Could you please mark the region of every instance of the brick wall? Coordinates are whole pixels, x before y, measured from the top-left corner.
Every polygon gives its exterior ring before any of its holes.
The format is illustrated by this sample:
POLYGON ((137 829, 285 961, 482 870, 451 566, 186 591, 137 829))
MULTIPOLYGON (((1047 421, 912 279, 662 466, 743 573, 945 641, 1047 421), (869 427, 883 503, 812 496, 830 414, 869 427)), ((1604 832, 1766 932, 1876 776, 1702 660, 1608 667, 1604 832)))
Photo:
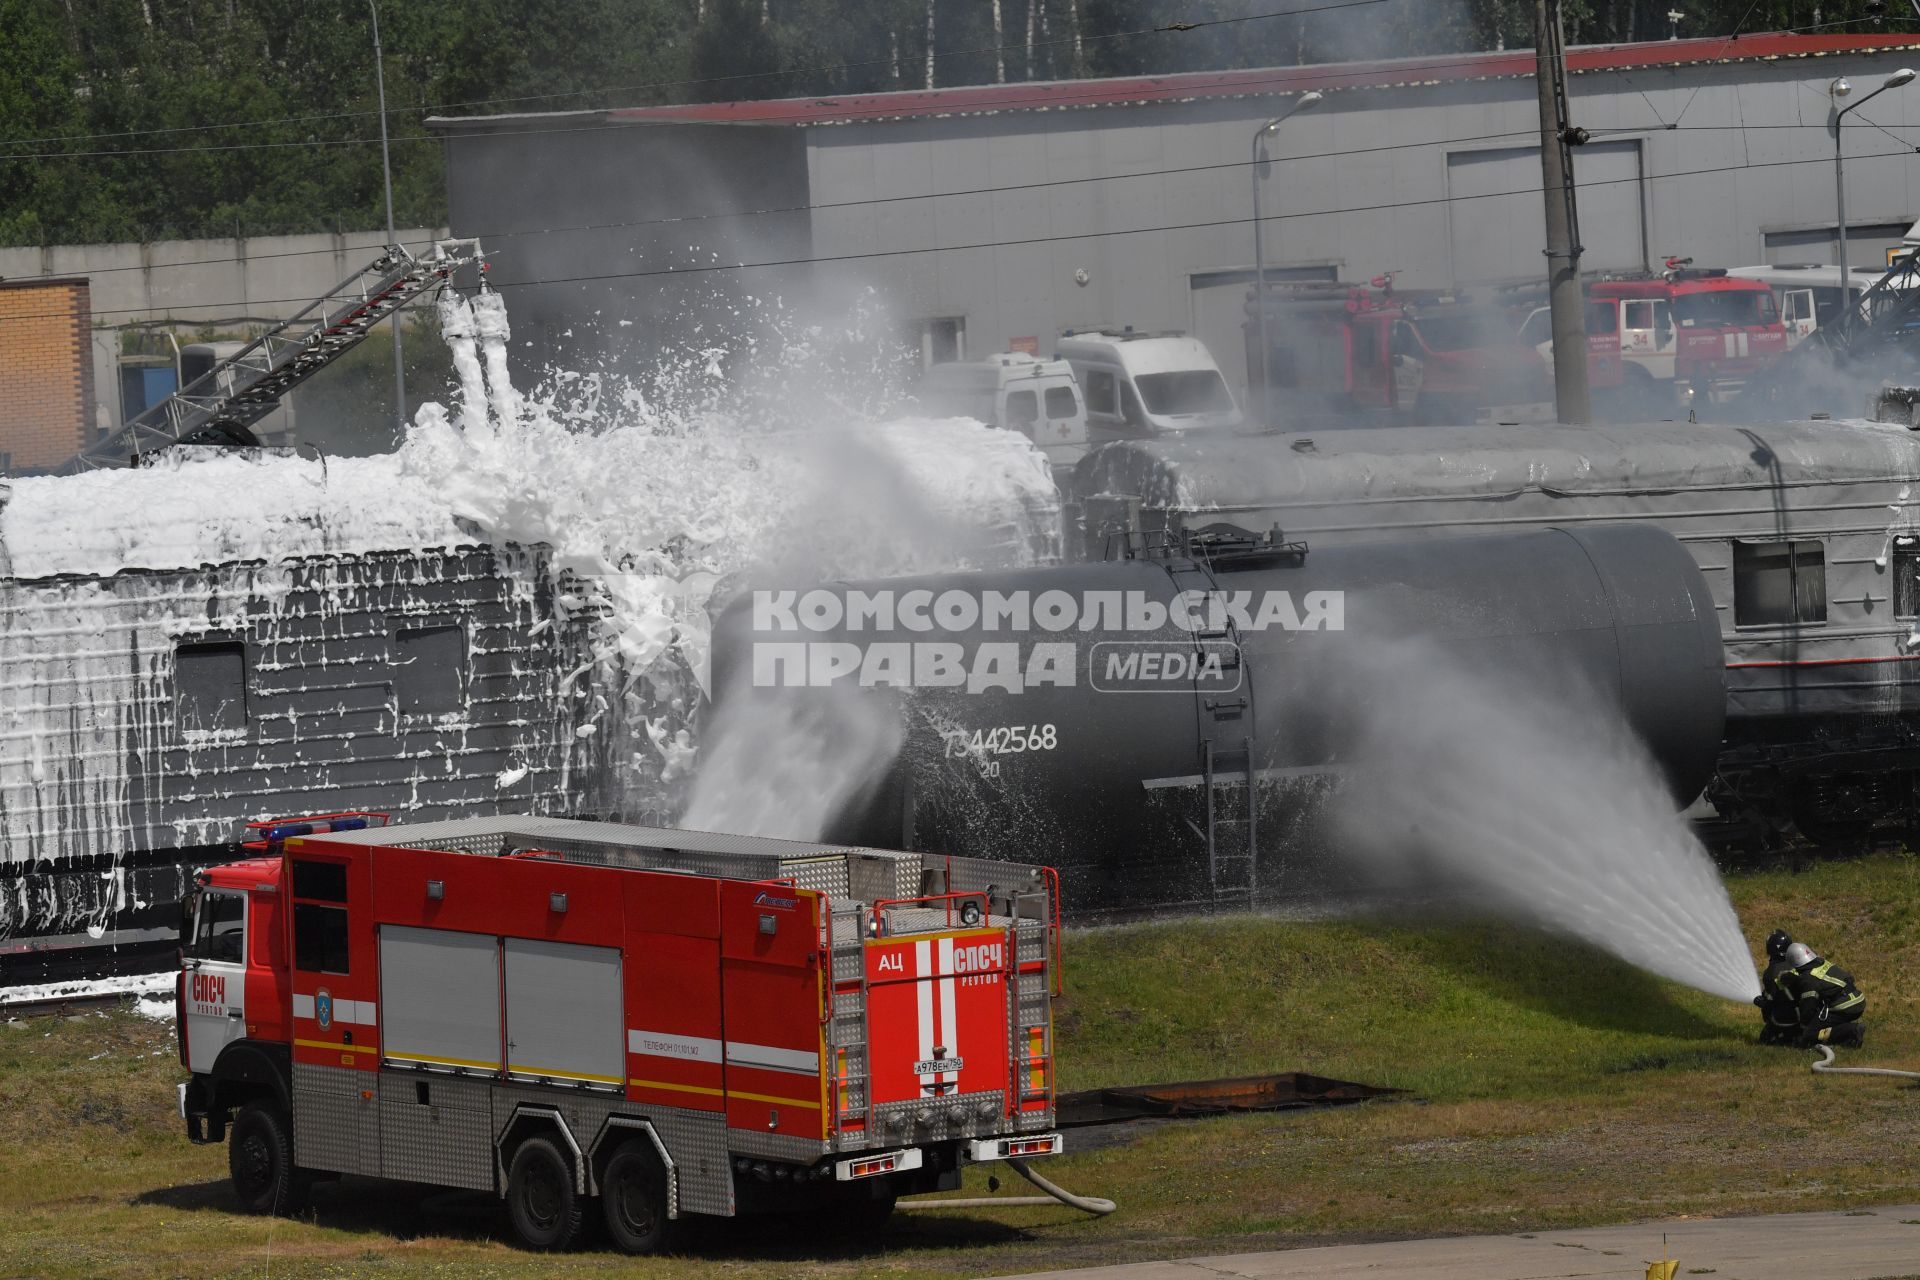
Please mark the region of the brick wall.
POLYGON ((39 279, 28 281, 0 281, 0 453, 8 454, 14 471, 54 467, 70 457, 86 444, 93 403, 93 362, 90 349, 91 312, 88 281, 81 279, 39 279))

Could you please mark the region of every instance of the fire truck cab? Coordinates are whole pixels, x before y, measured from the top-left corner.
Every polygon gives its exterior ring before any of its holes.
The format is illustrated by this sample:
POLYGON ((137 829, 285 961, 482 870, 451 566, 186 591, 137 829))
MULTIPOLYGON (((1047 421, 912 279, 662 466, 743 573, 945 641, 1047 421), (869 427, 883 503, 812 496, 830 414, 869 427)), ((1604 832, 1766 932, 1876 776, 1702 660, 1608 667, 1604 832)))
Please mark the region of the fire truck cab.
POLYGON ((1551 365, 1518 331, 1519 325, 1506 308, 1477 304, 1452 293, 1394 291, 1390 277, 1378 277, 1371 286, 1284 283, 1269 286, 1264 300, 1250 294, 1245 331, 1255 399, 1260 398, 1261 369, 1265 371, 1269 426, 1295 415, 1379 416, 1425 423, 1474 421, 1489 417, 1534 416, 1551 411, 1551 365))
POLYGON ((1787 351, 1788 339, 1770 288, 1762 281, 1729 277, 1724 269, 1692 269, 1689 259, 1670 259, 1666 270, 1658 274, 1601 277, 1587 286, 1589 298, 1605 300, 1616 308, 1621 352, 1632 375, 1672 389, 1679 400, 1713 404, 1733 397, 1747 380, 1787 351))
POLYGON ((497 1192, 518 1237, 531 1248, 564 1249, 592 1211, 623 1251, 657 1252, 683 1217, 801 1209, 875 1223, 901 1194, 956 1187, 965 1163, 1056 1154, 1050 1000, 1058 971, 1057 877, 1039 866, 538 817, 493 817, 383 828, 374 814, 259 823, 258 857, 205 870, 184 909, 178 1003, 182 1117, 192 1142, 228 1142, 231 1179, 244 1207, 262 1213, 296 1209, 317 1179, 354 1174, 497 1192))

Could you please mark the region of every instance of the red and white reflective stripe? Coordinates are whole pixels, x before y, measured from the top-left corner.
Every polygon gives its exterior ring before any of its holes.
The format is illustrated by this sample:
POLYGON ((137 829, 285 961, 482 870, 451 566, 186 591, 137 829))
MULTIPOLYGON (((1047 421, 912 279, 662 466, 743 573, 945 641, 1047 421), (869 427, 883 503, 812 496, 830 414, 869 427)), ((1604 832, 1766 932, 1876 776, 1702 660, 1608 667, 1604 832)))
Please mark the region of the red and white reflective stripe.
MULTIPOLYGON (((937 1043, 946 1048, 948 1059, 960 1058, 960 1054, 956 1002, 956 982, 954 976, 954 941, 950 936, 939 939, 939 982, 940 1039, 937 1043)), ((938 1083, 958 1082, 958 1072, 941 1074, 938 1083)))
MULTIPOLYGON (((915 965, 919 1063, 958 1057, 958 1034, 954 969, 954 945, 951 936, 938 939, 937 965, 932 939, 915 941, 915 965)), ((957 1081, 957 1072, 921 1072, 919 1076, 923 1094, 944 1092, 940 1087, 957 1081)))
MULTIPOLYGON (((931 964, 931 940, 922 939, 915 942, 915 967, 918 1034, 918 1062, 932 1060, 935 1043, 935 995, 932 982, 927 981, 931 964)), ((923 1095, 935 1080, 934 1076, 922 1072, 919 1077, 923 1095)))

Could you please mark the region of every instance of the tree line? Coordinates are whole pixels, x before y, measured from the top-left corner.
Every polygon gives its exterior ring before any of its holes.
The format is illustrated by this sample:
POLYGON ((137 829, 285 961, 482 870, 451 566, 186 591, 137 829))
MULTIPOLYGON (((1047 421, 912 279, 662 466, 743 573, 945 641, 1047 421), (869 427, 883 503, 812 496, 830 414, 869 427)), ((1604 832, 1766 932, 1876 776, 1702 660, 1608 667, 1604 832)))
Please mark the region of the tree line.
MULTIPOLYGON (((1532 46, 1533 0, 540 0, 385 0, 379 13, 392 144, 395 215, 400 226, 438 225, 446 218, 441 149, 422 124, 427 115, 532 112, 1283 65, 1532 46)), ((367 0, 324 0, 294 8, 265 0, 0 0, 0 245, 37 245, 361 230, 384 226, 371 15, 367 0)), ((1790 29, 1914 31, 1913 14, 1879 0, 1688 0, 1677 33, 1698 36, 1790 29)), ((1673 32, 1675 0, 1564 0, 1569 44, 1661 39, 1673 32)))

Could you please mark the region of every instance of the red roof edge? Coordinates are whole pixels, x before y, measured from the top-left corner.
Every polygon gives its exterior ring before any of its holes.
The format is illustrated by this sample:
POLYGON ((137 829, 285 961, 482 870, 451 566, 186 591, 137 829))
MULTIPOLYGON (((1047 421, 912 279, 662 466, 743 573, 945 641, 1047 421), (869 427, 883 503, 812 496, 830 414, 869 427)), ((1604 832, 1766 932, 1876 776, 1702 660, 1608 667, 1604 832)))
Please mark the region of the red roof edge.
MULTIPOLYGON (((815 98, 798 98, 614 109, 603 114, 607 123, 719 123, 801 126, 903 118, 1064 109, 1241 96, 1283 95, 1311 90, 1332 91, 1533 75, 1535 56, 1531 49, 1377 61, 1086 80, 972 86, 815 98)), ((1739 36, 1577 47, 1568 52, 1569 71, 1578 73, 1920 48, 1920 35, 1883 35, 1757 33, 1739 36)))

